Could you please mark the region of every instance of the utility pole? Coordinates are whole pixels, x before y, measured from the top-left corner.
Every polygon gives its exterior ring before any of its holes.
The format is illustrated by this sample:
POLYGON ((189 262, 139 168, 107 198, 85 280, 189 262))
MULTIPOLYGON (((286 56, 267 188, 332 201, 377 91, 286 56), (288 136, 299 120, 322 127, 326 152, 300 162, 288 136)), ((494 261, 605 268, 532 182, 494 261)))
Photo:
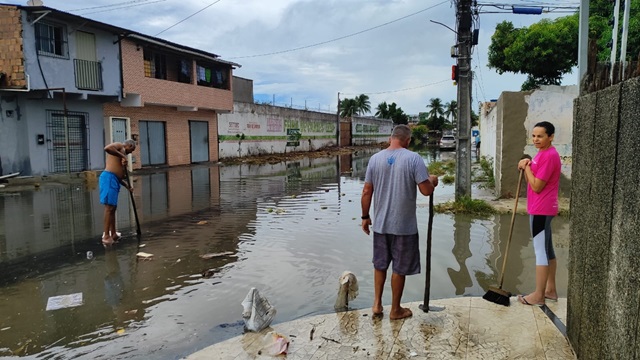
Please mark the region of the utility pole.
POLYGON ((470 68, 471 60, 470 56, 472 43, 471 38, 471 29, 472 21, 471 6, 472 0, 459 0, 457 3, 457 9, 456 13, 458 26, 457 37, 457 43, 459 51, 457 59, 457 63, 459 74, 457 93, 458 111, 457 156, 456 163, 455 196, 456 202, 465 196, 471 197, 471 144, 470 140, 471 132, 471 79, 472 73, 470 68))

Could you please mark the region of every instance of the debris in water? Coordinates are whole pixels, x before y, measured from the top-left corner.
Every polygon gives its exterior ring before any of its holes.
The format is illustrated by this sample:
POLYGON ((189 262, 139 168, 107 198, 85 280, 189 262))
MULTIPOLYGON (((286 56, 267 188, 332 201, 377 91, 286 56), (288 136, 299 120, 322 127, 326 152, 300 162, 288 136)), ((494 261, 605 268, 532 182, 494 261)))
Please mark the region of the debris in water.
POLYGON ((201 220, 203 221, 200 221, 196 224, 199 225, 203 225, 209 223, 205 220, 201 220))
POLYGON ((64 295, 49 297, 47 302, 46 311, 56 310, 60 309, 65 308, 75 307, 83 305, 83 293, 73 293, 75 294, 64 295))
POLYGON ((245 322, 245 328, 250 331, 258 332, 269 326, 276 314, 276 310, 269 302, 266 298, 262 296, 256 288, 251 288, 242 303, 243 309, 242 317, 245 322))
POLYGON ((209 253, 201 255, 199 256, 203 259, 208 260, 206 259, 211 259, 217 257, 219 257, 231 255, 235 254, 232 252, 227 251, 228 252, 213 253, 209 253))
POLYGON ((135 255, 143 259, 152 259, 154 255, 150 253, 143 252, 139 252, 135 255))
POLYGON ((359 288, 358 284, 357 279, 353 273, 349 271, 345 271, 339 278, 339 286, 337 298, 334 307, 337 310, 344 310, 348 308, 348 303, 356 298, 358 294, 359 288))

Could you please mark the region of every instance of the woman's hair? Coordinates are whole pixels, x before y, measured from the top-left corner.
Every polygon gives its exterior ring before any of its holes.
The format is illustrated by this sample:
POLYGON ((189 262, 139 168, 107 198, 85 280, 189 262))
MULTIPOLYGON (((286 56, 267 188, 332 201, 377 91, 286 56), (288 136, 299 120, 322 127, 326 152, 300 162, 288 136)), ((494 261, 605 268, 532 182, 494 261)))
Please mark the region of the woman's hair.
POLYGON ((550 136, 554 134, 555 133, 555 129, 554 125, 547 121, 544 121, 536 123, 534 127, 541 127, 545 128, 545 131, 548 136, 550 136))
POLYGON ((406 140, 411 138, 411 130, 407 125, 401 124, 400 125, 396 125, 393 129, 393 131, 391 137, 396 138, 402 140, 406 140))

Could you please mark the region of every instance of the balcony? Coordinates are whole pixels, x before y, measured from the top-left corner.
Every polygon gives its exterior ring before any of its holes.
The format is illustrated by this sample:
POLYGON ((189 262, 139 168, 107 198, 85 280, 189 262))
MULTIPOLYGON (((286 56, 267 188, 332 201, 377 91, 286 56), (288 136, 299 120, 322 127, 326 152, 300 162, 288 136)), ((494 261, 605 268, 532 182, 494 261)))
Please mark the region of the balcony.
POLYGON ((78 59, 74 59, 75 78, 76 88, 83 90, 90 90, 99 91, 103 89, 102 71, 102 67, 100 62, 78 59))

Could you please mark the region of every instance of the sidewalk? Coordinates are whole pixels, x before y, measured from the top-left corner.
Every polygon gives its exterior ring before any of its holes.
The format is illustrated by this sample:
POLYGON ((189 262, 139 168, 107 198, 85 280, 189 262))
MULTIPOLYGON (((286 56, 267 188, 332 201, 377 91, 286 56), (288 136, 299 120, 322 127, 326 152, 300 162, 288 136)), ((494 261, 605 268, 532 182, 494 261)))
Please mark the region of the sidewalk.
POLYGON ((425 313, 419 309, 420 302, 406 304, 413 312, 413 317, 402 320, 390 321, 387 316, 390 307, 385 307, 385 317, 372 319, 370 309, 363 309, 299 319, 291 322, 277 324, 258 333, 248 333, 211 346, 187 357, 192 360, 209 359, 271 359, 263 345, 265 334, 274 331, 287 337, 290 341, 286 359, 494 359, 577 359, 568 341, 558 327, 564 328, 567 300, 562 298, 557 302, 548 301, 546 307, 524 306, 512 296, 510 308, 494 304, 479 297, 461 297, 457 298, 430 301, 430 308, 444 307, 444 310, 425 313), (554 313, 556 317, 555 325, 551 319, 554 313))

